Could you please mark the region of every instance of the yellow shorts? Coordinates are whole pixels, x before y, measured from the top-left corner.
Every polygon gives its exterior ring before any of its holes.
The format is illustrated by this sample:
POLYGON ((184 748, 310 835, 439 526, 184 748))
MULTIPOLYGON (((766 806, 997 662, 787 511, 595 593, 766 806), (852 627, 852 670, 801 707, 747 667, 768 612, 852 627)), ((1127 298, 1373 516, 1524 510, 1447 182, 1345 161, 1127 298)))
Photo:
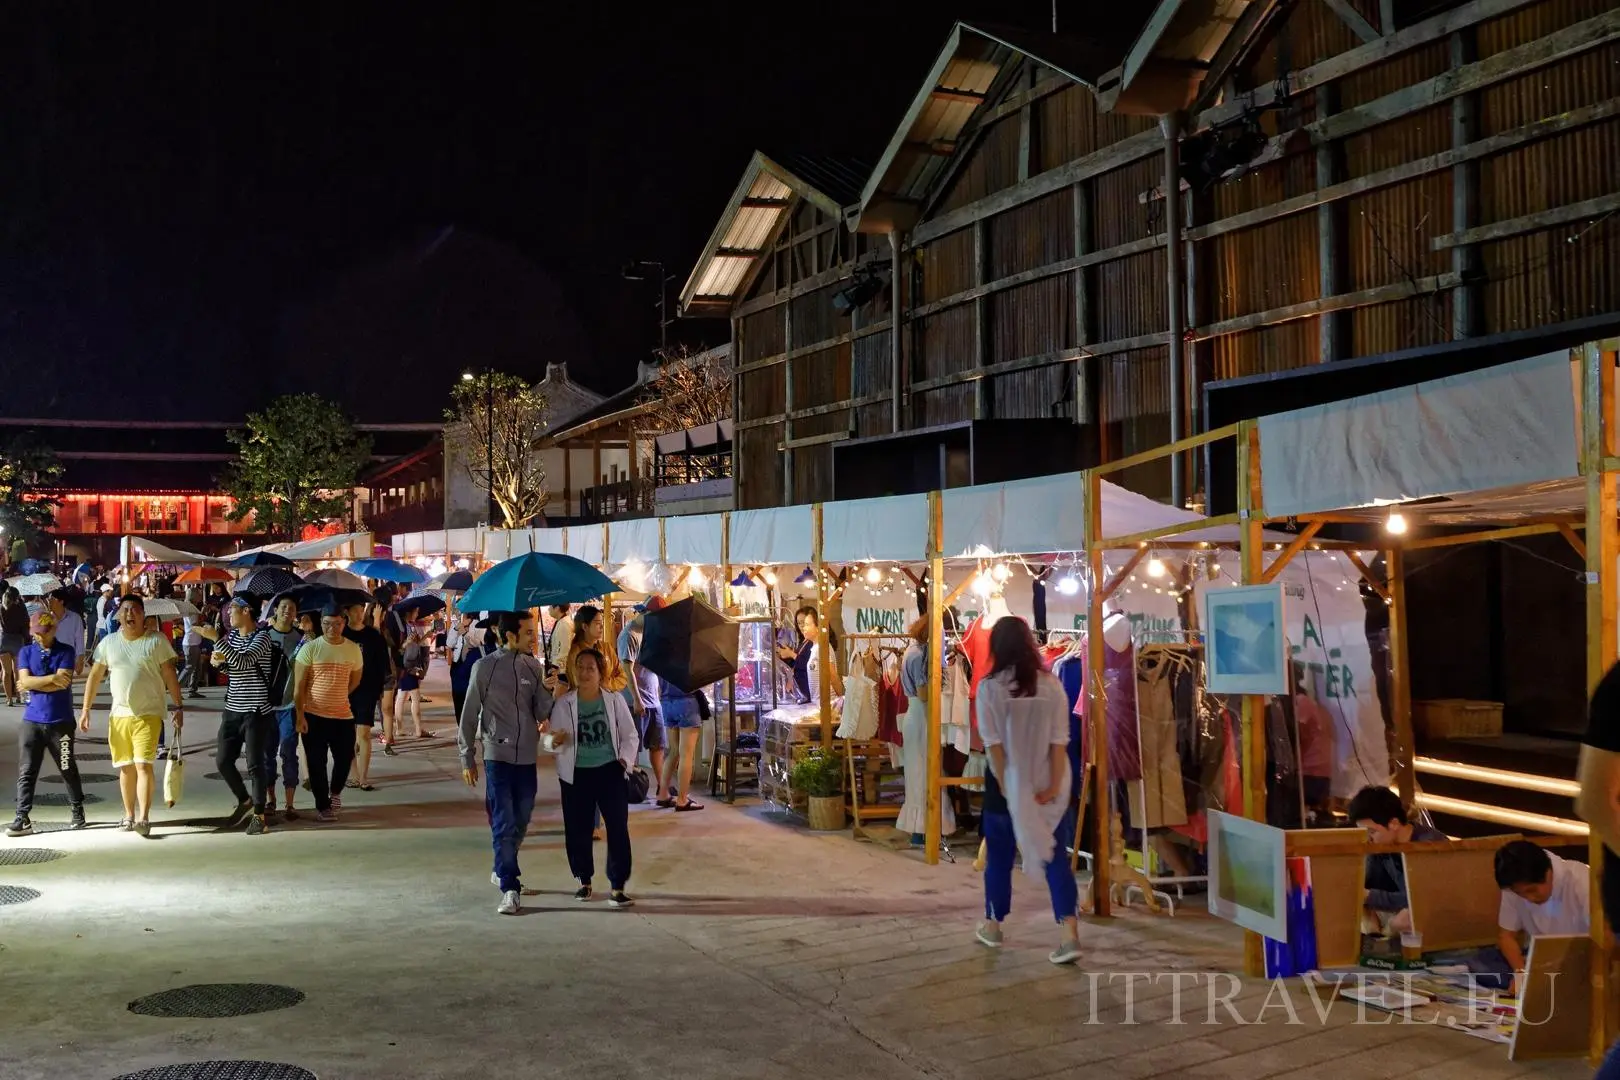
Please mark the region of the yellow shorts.
POLYGON ((118 716, 110 719, 108 741, 112 767, 121 768, 134 764, 155 764, 163 721, 163 716, 118 716))

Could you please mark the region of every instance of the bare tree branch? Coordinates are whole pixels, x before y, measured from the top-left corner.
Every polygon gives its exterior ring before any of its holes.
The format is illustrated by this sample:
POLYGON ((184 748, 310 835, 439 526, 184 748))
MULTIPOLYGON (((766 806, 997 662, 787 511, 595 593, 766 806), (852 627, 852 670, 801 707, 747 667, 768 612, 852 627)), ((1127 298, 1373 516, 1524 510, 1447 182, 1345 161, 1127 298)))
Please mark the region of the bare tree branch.
POLYGON ((479 489, 492 494, 508 529, 525 525, 541 514, 549 497, 543 463, 533 447, 547 429, 547 400, 542 392, 518 376, 497 372, 460 380, 453 388, 451 407, 445 411, 447 449, 462 462, 470 479, 479 489))

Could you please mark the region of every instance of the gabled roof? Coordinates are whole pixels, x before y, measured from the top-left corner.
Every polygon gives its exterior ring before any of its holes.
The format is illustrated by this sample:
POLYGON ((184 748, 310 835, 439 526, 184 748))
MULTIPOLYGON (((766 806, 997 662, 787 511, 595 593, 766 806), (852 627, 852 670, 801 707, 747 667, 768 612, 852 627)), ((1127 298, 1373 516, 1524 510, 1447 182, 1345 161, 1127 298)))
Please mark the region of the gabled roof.
POLYGON ((1105 76, 1099 98, 1105 109, 1125 113, 1159 115, 1188 108, 1210 87, 1220 83, 1234 62, 1262 36, 1269 21, 1286 7, 1277 0, 1159 0, 1151 5, 1143 27, 1116 70, 1105 76))
POLYGON ((856 231, 881 232, 893 227, 909 230, 922 210, 922 201, 958 149, 958 140, 979 114, 994 105, 992 89, 1026 57, 1095 91, 1104 75, 1118 67, 1127 49, 1139 34, 1147 16, 1134 2, 1120 5, 1120 12, 1089 15, 1093 33, 1087 36, 1030 32, 1001 26, 956 24, 903 120, 867 182, 850 220, 856 231))
POLYGON ((737 300, 760 258, 766 255, 795 198, 806 199, 834 218, 857 199, 868 170, 864 164, 854 160, 800 155, 772 157, 756 150, 679 297, 682 311, 709 309, 711 313, 728 308, 737 300))

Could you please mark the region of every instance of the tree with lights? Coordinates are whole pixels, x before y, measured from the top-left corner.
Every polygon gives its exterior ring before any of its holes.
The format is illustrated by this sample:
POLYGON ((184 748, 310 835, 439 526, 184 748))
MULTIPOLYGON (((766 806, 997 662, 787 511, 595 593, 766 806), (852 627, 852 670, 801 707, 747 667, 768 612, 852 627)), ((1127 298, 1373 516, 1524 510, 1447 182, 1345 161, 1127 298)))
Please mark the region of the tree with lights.
MULTIPOLYGON (((659 376, 649 383, 640 400, 647 410, 640 424, 646 435, 655 436, 689 429, 729 418, 732 414, 733 367, 726 355, 717 356, 683 346, 672 346, 659 352, 659 376)), ((689 482, 708 478, 700 474, 686 477, 689 482)))
POLYGON ((506 529, 525 526, 542 513, 549 497, 543 463, 533 447, 546 432, 548 403, 543 392, 518 376, 500 372, 465 373, 452 390, 450 408, 446 410, 445 442, 448 455, 459 461, 474 484, 488 494, 506 529))
POLYGON ((239 454, 222 479, 222 487, 236 503, 227 516, 237 522, 252 514, 261 530, 277 539, 298 539, 307 524, 323 525, 347 514, 357 478, 370 456, 370 440, 358 434, 338 405, 314 393, 277 397, 264 411, 248 414, 244 427, 226 435, 239 454))
POLYGON ((63 473, 63 467, 52 450, 25 437, 17 437, 0 447, 0 524, 6 544, 19 537, 27 543, 32 543, 55 523, 55 509, 60 500, 43 494, 41 490, 51 488, 63 473))

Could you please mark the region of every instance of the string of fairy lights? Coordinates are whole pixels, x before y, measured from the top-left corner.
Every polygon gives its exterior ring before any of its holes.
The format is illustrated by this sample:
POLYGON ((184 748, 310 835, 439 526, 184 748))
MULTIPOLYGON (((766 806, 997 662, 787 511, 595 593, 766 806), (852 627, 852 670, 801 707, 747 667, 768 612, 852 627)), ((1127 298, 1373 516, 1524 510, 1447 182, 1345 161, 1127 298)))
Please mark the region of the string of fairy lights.
MULTIPOLYGON (((1082 552, 1062 552, 1033 562, 1021 555, 996 555, 982 550, 973 554, 971 570, 952 560, 953 575, 958 582, 963 571, 971 575, 967 590, 980 601, 1003 596, 1017 581, 1042 582, 1060 597, 1074 597, 1090 590, 1090 570, 1082 552)), ((1162 551, 1146 546, 1118 587, 1116 596, 1181 600, 1200 582, 1215 582, 1227 577, 1226 584, 1238 584, 1222 561, 1234 553, 1211 547, 1162 551)), ((837 572, 825 566, 819 569, 820 586, 827 592, 842 586, 846 596, 875 600, 892 599, 897 591, 906 598, 929 583, 926 568, 914 577, 901 563, 876 561, 852 564, 837 572)), ((702 590, 711 583, 710 569, 694 564, 643 563, 632 559, 612 573, 616 581, 635 592, 664 593, 682 579, 687 589, 702 590)), ((1312 574, 1319 587, 1330 586, 1336 592, 1361 591, 1361 577, 1344 554, 1312 548, 1312 574)), ((754 587, 777 588, 781 579, 774 568, 742 568, 728 584, 736 588, 754 587)), ((808 564, 788 582, 807 591, 818 582, 818 569, 808 564)), ((1104 580, 1111 581, 1117 570, 1104 560, 1104 580)), ((1266 544, 1270 551, 1281 551, 1283 543, 1266 544)))

